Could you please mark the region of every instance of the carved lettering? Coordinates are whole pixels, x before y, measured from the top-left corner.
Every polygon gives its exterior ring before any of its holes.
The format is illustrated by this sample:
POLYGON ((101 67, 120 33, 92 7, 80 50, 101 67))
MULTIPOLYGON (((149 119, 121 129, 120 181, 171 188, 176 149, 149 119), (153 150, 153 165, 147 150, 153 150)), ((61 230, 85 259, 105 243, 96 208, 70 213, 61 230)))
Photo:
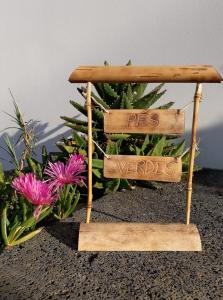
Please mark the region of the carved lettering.
POLYGON ((125 174, 126 172, 127 167, 126 169, 127 163, 125 162, 117 161, 116 164, 116 168, 117 166, 120 172, 125 174))
POLYGON ((128 119, 128 127, 134 127, 137 126, 135 127, 139 126, 135 124, 139 123, 137 121, 137 114, 129 114, 128 119))
POLYGON ((139 133, 162 134, 182 134, 184 131, 184 113, 178 110, 174 109, 123 109, 119 110, 117 109, 107 110, 109 112, 104 114, 104 131, 107 133, 139 133))
POLYGON ((113 166, 113 171, 117 170, 117 168, 122 175, 138 173, 136 174, 145 174, 143 175, 154 173, 152 174, 161 175, 172 176, 172 175, 174 171, 174 166, 175 162, 167 163, 163 161, 162 161, 140 160, 142 161, 134 162, 126 162, 116 161, 114 165, 113 166))
POLYGON ((156 113, 152 113, 151 115, 148 113, 130 113, 128 117, 128 127, 146 127, 148 126, 155 127, 159 125, 159 115, 156 113))
POLYGON ((182 171, 182 164, 181 160, 177 160, 171 157, 137 156, 113 155, 108 159, 105 158, 104 173, 105 177, 116 178, 124 178, 135 179, 150 180, 171 181, 175 182, 180 180, 181 175, 182 171))

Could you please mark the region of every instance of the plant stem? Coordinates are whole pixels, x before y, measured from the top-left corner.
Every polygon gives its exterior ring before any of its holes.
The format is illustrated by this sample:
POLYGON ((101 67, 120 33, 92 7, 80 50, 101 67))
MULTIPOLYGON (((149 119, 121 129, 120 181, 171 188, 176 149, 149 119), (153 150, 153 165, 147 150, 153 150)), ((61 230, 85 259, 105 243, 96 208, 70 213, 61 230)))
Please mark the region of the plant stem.
POLYGON ((7 227, 7 210, 8 208, 6 204, 5 207, 3 209, 1 217, 1 231, 3 240, 6 246, 7 245, 8 245, 7 227))

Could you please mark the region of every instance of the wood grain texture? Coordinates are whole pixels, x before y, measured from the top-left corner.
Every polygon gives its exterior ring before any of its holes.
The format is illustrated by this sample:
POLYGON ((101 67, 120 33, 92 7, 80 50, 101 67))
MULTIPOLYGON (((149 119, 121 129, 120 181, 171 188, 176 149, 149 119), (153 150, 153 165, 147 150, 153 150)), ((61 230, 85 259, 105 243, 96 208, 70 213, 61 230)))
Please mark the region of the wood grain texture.
POLYGON ((184 112, 180 110, 174 109, 163 110, 161 109, 146 109, 112 109, 105 113, 104 114, 104 132, 109 133, 138 133, 161 134, 167 134, 180 135, 184 133, 184 112))
POLYGON ((89 81, 93 83, 98 82, 166 82, 222 82, 222 77, 216 70, 213 66, 209 65, 182 65, 180 66, 81 66, 74 70, 70 76, 69 81, 73 83, 75 82, 78 83, 89 82, 89 81))
POLYGON ((180 158, 179 159, 171 157, 146 156, 126 155, 109 155, 109 158, 104 157, 104 177, 111 178, 121 178, 141 180, 151 180, 169 182, 178 182, 181 180, 182 170, 182 162, 180 158))
POLYGON ((89 224, 80 224, 78 248, 79 251, 201 251, 201 242, 199 233, 197 228, 194 224, 189 225, 181 224, 156 224, 134 223, 91 223, 89 224))

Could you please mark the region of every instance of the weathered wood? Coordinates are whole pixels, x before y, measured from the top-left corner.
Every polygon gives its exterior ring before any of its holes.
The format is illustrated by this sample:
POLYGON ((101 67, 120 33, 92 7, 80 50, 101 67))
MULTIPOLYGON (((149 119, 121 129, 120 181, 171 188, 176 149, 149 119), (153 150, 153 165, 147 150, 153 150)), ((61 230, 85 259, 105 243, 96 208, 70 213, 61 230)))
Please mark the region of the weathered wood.
POLYGON ((88 126, 88 198, 86 216, 86 223, 89 223, 90 221, 91 212, 92 206, 92 196, 93 198, 92 191, 92 151, 93 153, 92 146, 92 142, 93 144, 92 137, 92 116, 91 97, 91 83, 89 82, 88 81, 87 88, 86 104, 87 108, 88 126))
POLYGON ((180 110, 174 109, 163 110, 161 109, 133 109, 112 109, 105 113, 104 114, 104 131, 107 133, 139 133, 162 134, 168 134, 179 135, 184 133, 184 112, 180 110))
POLYGON ((79 251, 201 251, 201 241, 196 225, 174 224, 154 224, 132 223, 92 223, 90 224, 80 224, 78 248, 79 251))
POLYGON ((192 185, 193 173, 195 156, 196 148, 196 139, 197 133, 198 119, 199 107, 202 96, 202 86, 200 83, 196 85, 196 89, 194 97, 194 101, 193 118, 192 123, 191 144, 190 152, 189 165, 189 170, 188 174, 187 185, 186 214, 186 224, 189 224, 190 222, 191 201, 192 193, 192 185))
POLYGON ((80 83, 89 81, 93 83, 98 82, 166 82, 222 82, 222 77, 216 70, 213 66, 209 65, 182 65, 180 66, 81 66, 74 70, 70 76, 69 81, 74 83, 75 82, 80 83))
POLYGON ((151 180, 169 182, 179 182, 181 178, 182 172, 182 162, 180 158, 169 157, 147 156, 125 155, 109 155, 109 158, 104 157, 104 177, 111 178, 122 178, 142 180, 151 180))

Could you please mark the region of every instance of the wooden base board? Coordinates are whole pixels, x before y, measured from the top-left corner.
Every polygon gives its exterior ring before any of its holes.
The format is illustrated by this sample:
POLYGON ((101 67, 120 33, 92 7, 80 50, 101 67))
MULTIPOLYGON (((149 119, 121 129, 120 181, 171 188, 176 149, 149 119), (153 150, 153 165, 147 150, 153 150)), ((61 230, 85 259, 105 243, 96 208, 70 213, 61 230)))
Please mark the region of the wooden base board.
POLYGON ((190 224, 191 225, 181 224, 159 224, 137 223, 84 223, 80 224, 78 248, 79 251, 202 251, 200 236, 196 225, 190 224))

